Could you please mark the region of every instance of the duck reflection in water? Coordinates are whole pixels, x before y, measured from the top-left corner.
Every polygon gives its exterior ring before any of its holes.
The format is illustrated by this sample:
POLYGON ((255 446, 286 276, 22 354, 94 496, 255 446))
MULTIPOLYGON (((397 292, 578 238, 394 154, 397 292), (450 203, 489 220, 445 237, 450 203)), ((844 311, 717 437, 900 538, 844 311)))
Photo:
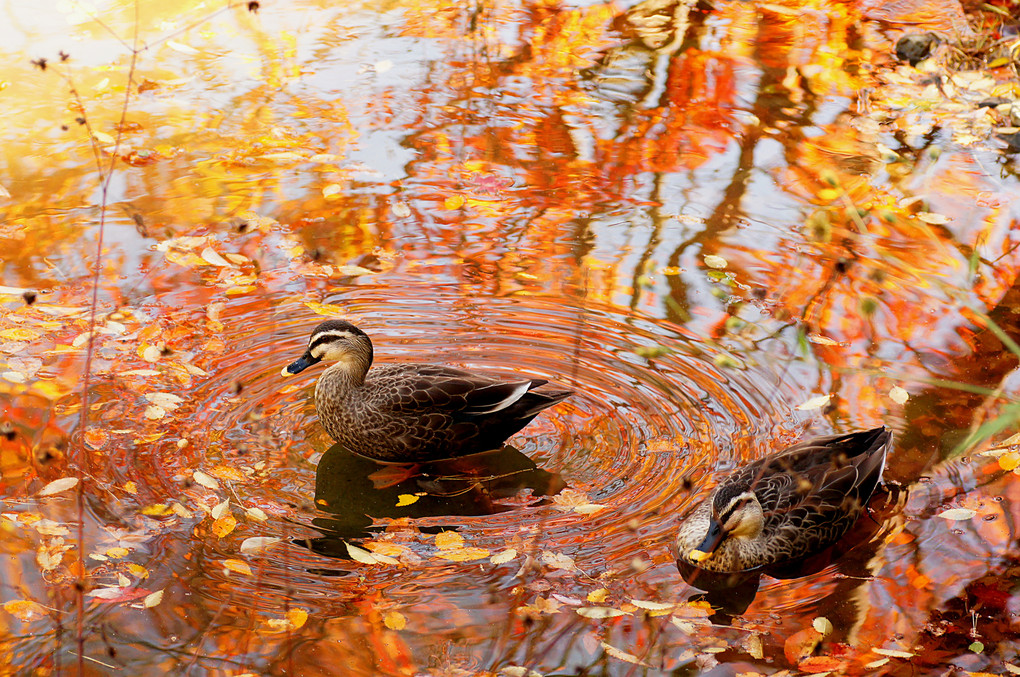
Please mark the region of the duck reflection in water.
MULTIPOLYGON (((489 515, 513 509, 521 498, 553 496, 566 486, 559 474, 540 469, 532 460, 512 446, 454 458, 411 465, 385 464, 351 453, 339 445, 333 445, 321 458, 316 471, 315 503, 318 509, 331 515, 312 518, 312 525, 323 535, 295 541, 319 554, 345 559, 350 558, 345 542, 356 542, 371 536, 375 519, 385 518, 489 515), (418 499, 409 505, 399 505, 401 495, 414 495, 418 499)), ((440 526, 422 531, 440 531, 440 526)))
POLYGON ((709 496, 681 520, 673 550, 681 574, 688 583, 708 592, 707 599, 728 614, 741 614, 754 599, 762 573, 778 578, 791 578, 814 574, 846 554, 851 547, 866 541, 877 545, 875 537, 880 523, 875 519, 860 520, 881 482, 892 433, 880 427, 868 431, 810 439, 738 469, 718 485, 709 496))

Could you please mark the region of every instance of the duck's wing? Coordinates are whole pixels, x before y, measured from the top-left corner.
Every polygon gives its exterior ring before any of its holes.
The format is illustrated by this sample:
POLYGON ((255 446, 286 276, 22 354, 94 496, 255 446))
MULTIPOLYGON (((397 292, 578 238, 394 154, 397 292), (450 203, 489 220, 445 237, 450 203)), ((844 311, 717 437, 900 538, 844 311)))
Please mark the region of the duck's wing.
MULTIPOLYGON (((513 381, 503 381, 454 368, 436 365, 402 365, 398 367, 381 369, 377 377, 390 383, 390 389, 400 394, 401 409, 406 411, 414 409, 427 410, 442 410, 459 417, 483 417, 503 411, 520 402, 531 390, 547 383, 545 379, 529 379, 513 381)), ((565 397, 569 392, 554 399, 556 394, 540 395, 548 403, 537 407, 532 414, 527 406, 530 416, 565 397)))

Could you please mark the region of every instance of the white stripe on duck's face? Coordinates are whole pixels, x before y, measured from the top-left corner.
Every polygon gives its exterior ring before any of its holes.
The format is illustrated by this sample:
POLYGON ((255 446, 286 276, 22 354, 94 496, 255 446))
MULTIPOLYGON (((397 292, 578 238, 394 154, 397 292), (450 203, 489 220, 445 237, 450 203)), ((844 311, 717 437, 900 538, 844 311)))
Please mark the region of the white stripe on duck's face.
POLYGON ((332 330, 314 334, 309 339, 309 353, 318 360, 333 361, 339 361, 349 354, 358 351, 358 343, 356 335, 352 332, 332 330))
POLYGON ((755 538, 761 534, 764 524, 764 517, 761 506, 754 493, 749 491, 745 491, 733 497, 721 511, 715 517, 722 526, 727 537, 751 539, 755 538))

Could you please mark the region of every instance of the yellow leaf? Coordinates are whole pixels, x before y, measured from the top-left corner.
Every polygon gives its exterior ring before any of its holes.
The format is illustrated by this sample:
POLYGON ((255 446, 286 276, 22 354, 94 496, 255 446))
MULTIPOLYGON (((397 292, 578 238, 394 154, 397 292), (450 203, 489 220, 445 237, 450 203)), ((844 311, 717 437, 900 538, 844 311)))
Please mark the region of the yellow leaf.
POLYGON ((597 604, 601 604, 608 598, 609 590, 605 588, 600 588, 590 592, 587 596, 587 601, 597 604))
POLYGON ((46 608, 33 601, 29 600, 11 600, 3 604, 4 610, 13 615, 22 621, 28 621, 37 616, 41 616, 45 614, 46 608))
POLYGON ((444 200, 444 209, 449 210, 457 210, 465 204, 465 196, 457 194, 449 197, 444 200))
POLYGON ((222 538, 231 533, 236 528, 236 520, 232 515, 228 515, 216 520, 215 520, 212 526, 212 531, 218 538, 222 538))
POLYGON ((313 302, 306 302, 305 305, 314 312, 321 315, 332 317, 339 317, 346 314, 346 310, 344 307, 334 304, 324 304, 313 302))
POLYGON ((419 500, 420 495, 412 494, 399 494, 398 497, 398 501, 396 504, 397 507, 401 507, 413 504, 419 500))
POLYGON ((254 553, 269 547, 283 540, 277 537, 249 537, 244 540, 240 547, 240 552, 247 554, 254 553))
POLYGON ((224 481, 242 481, 246 479, 246 477, 242 471, 234 467, 223 465, 217 465, 209 470, 209 475, 213 476, 224 481))
POLYGON ((175 512, 168 505, 159 503, 161 504, 154 504, 144 507, 140 512, 144 515, 154 517, 158 517, 167 516, 175 512))
POLYGON ((603 619, 626 615, 624 611, 607 607, 595 606, 597 607, 584 607, 576 609, 577 614, 587 618, 598 619, 603 619))
POLYGON ((129 572, 136 577, 142 579, 147 578, 149 574, 148 570, 143 566, 130 562, 126 565, 129 572))
POLYGON ((41 335, 34 330, 26 327, 14 327, 0 331, 0 338, 12 341, 31 341, 39 337, 41 335))
POLYGON ((394 543, 376 542, 368 542, 363 545, 374 554, 393 557, 399 556, 407 552, 405 547, 394 543))
POLYGON ((119 547, 111 547, 105 551, 105 555, 111 558, 118 559, 123 558, 130 554, 130 552, 127 548, 119 547))
POLYGON ((435 546, 442 550, 450 550, 464 547, 464 539, 459 533, 452 531, 442 531, 435 536, 435 546))
POLYGON ((288 611, 285 615, 286 619, 290 622, 295 629, 302 627, 306 622, 308 617, 308 613, 305 609, 297 608, 288 611))
POLYGON ((406 619, 401 613, 394 611, 386 613, 383 618, 385 626, 389 629, 394 630, 402 630, 406 625, 406 619))
POLYGON ((326 186, 322 189, 322 193, 323 197, 328 199, 333 197, 341 193, 343 189, 341 185, 334 183, 326 186))
POLYGON ((136 483, 132 481, 128 481, 123 485, 123 489, 130 494, 137 494, 137 487, 136 483))
POLYGON ((467 547, 461 548, 443 550, 436 555, 439 557, 451 561, 470 561, 487 557, 490 555, 490 551, 482 548, 467 547))
POLYGON ((100 143, 105 144, 111 144, 115 143, 115 139, 111 135, 97 130, 93 130, 92 135, 94 139, 100 143))
POLYGON ((236 559, 227 559, 223 561, 223 566, 227 571, 247 575, 252 575, 252 571, 249 565, 244 561, 236 559))
POLYGON ((201 253, 201 258, 208 264, 219 267, 230 267, 232 264, 221 256, 220 254, 210 247, 206 247, 201 253))

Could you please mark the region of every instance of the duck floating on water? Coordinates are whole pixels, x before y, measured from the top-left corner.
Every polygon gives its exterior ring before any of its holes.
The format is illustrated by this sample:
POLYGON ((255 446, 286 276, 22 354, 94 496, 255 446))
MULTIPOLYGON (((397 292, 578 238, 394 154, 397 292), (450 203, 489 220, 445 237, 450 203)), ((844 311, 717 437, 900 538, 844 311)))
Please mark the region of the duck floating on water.
POLYGON ((386 365, 372 368, 374 349, 367 333, 345 320, 328 320, 318 325, 312 332, 304 355, 283 369, 284 377, 298 373, 321 361, 334 363, 321 374, 315 386, 315 403, 320 422, 332 438, 352 452, 384 462, 415 462, 453 457, 499 448, 506 439, 526 426, 537 414, 572 395, 573 391, 548 386, 546 379, 501 380, 450 367, 416 363, 386 365))
POLYGON ((858 519, 881 480, 892 435, 883 426, 866 431, 810 439, 742 467, 730 475, 679 524, 674 553, 687 565, 712 572, 735 573, 786 563, 811 556, 839 540, 858 519))

